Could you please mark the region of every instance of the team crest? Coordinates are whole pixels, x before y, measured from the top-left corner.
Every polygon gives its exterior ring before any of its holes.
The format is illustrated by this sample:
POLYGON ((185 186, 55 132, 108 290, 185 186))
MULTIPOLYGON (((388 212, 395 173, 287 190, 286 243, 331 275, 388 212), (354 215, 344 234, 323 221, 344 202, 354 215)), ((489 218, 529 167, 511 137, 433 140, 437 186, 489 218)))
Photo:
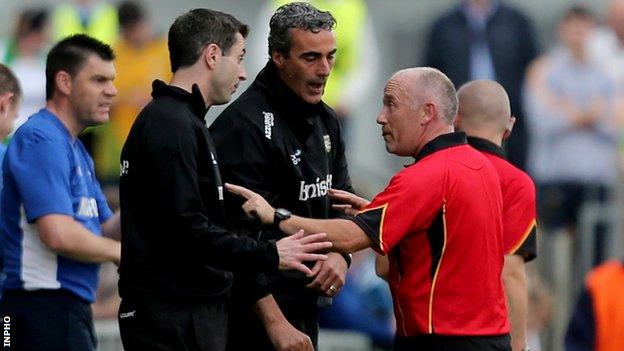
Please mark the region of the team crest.
POLYGON ((332 147, 331 140, 329 135, 324 135, 323 137, 325 149, 328 154, 330 152, 332 147))

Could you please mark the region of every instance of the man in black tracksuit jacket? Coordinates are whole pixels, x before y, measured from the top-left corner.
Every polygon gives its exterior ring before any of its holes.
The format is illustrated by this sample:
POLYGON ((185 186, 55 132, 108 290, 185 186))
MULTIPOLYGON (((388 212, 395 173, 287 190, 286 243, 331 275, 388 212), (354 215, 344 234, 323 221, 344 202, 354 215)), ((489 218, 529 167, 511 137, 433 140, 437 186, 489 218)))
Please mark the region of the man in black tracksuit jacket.
POLYGON ((227 305, 232 279, 231 273, 226 270, 259 272, 298 268, 301 261, 319 257, 298 257, 316 249, 302 239, 297 242, 260 242, 228 232, 219 225, 224 223, 223 188, 220 177, 215 149, 204 120, 209 105, 227 102, 239 81, 245 79, 245 71, 241 64, 247 27, 228 14, 198 8, 179 17, 170 29, 169 40, 174 74, 171 85, 158 80, 153 83, 152 101, 143 109, 135 121, 122 151, 120 186, 121 223, 123 236, 119 288, 122 301, 119 311, 119 323, 124 350, 197 350, 224 351, 228 316, 227 305), (216 32, 202 38, 206 43, 191 38, 198 26, 204 28, 217 28, 216 32), (231 37, 230 47, 221 48, 216 44, 225 42, 219 35, 231 37), (230 84, 210 85, 217 76, 220 83, 229 78, 230 84), (300 250, 302 244, 309 249, 300 250))
MULTIPOLYGON (((262 195, 276 208, 286 208, 298 215, 314 218, 331 218, 339 215, 331 207, 328 189, 335 188, 353 192, 347 168, 345 149, 338 120, 334 111, 320 100, 321 93, 316 95, 318 102, 297 87, 301 79, 287 82, 280 75, 280 69, 271 58, 249 88, 220 115, 210 128, 216 146, 224 181, 244 186, 262 195)), ((228 350, 274 350, 264 329, 254 315, 252 305, 268 294, 273 294, 281 310, 292 325, 309 336, 316 347, 317 342, 318 322, 319 296, 333 296, 344 282, 344 276, 322 290, 305 287, 314 279, 295 272, 282 272, 252 277, 236 273, 233 291, 228 350)), ((236 233, 244 233, 260 241, 282 238, 279 230, 259 226, 241 211, 241 199, 226 196, 228 220, 236 233)), ((303 51, 309 50, 316 58, 333 60, 335 41, 327 53, 313 45, 305 47, 303 51)), ((292 47, 310 42, 300 42, 299 33, 292 38, 292 47)), ((330 28, 322 28, 319 33, 334 38, 330 28)), ((337 256, 343 266, 345 275, 348 257, 337 256)), ((319 75, 326 79, 331 67, 331 62, 319 75)), ((278 9, 274 18, 280 14, 287 18, 286 11, 278 9)), ((291 49, 291 59, 297 59, 297 55, 291 49)), ((309 8, 303 11, 319 11, 306 4, 309 8)), ((307 35, 317 35, 310 31, 301 31, 307 35)), ((272 19, 272 33, 275 31, 272 19)))

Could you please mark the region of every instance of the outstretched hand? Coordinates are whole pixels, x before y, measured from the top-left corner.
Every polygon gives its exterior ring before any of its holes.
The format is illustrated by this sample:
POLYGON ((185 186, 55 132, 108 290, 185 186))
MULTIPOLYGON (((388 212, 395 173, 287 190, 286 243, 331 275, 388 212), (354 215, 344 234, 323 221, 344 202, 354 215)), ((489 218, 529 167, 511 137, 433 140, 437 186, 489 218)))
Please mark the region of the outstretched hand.
POLYGON ((262 196, 244 187, 232 184, 226 183, 225 186, 230 193, 235 194, 244 198, 247 200, 242 206, 242 208, 248 216, 259 220, 266 225, 271 225, 273 222, 275 210, 262 196))
POLYGON ((329 196, 335 201, 341 203, 332 205, 333 209, 342 211, 350 215, 355 216, 359 211, 371 202, 356 195, 343 190, 333 189, 329 189, 329 196))
MULTIPOLYGON (((309 267, 303 264, 304 261, 323 261, 327 259, 327 255, 315 253, 326 250, 332 247, 332 243, 326 240, 328 236, 324 233, 312 234, 305 236, 303 229, 293 235, 283 238, 276 243, 279 256, 279 269, 284 270, 293 269, 298 270, 308 275, 313 274, 309 267)), ((248 200, 241 206, 248 216, 258 219, 265 225, 269 225, 273 224, 275 209, 260 195, 244 187, 227 183, 224 185, 229 192, 240 196, 248 200)))

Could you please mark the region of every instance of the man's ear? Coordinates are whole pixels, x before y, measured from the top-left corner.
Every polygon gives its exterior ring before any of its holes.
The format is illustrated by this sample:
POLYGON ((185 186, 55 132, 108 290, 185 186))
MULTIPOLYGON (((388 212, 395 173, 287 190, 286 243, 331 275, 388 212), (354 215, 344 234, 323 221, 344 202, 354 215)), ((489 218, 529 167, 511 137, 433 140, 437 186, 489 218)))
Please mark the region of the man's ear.
POLYGON ((9 112, 11 107, 11 103, 13 95, 14 94, 10 92, 6 92, 2 94, 0 94, 0 118, 3 118, 8 115, 9 112))
POLYGON ((209 69, 211 70, 215 69, 216 66, 220 59, 222 55, 222 51, 220 47, 217 45, 213 43, 212 43, 207 46, 206 47, 203 52, 203 57, 209 69))
POLYGON ((73 84, 71 75, 68 72, 64 71, 60 71, 56 73, 55 77, 55 81, 56 89, 60 92, 65 95, 71 95, 72 91, 73 84))
POLYGON ((510 116, 508 121, 507 122, 507 126, 505 131, 503 135, 503 140, 508 138, 511 134, 516 121, 516 117, 512 116, 510 116))
POLYGON ((286 57, 281 53, 277 51, 273 51, 271 55, 271 58, 276 66, 278 67, 276 68, 282 69, 284 65, 284 61, 286 60, 286 57))
POLYGON ((433 118, 439 112, 436 105, 434 103, 430 102, 425 102, 422 107, 422 113, 419 117, 419 121, 421 126, 428 124, 433 118))

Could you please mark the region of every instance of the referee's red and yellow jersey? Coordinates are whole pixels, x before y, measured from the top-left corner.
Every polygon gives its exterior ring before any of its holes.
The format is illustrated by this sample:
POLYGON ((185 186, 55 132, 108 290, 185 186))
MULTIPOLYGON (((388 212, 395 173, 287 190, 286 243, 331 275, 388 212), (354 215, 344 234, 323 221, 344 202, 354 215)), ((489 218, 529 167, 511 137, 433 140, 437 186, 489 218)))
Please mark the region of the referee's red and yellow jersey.
POLYGON ((471 146, 480 151, 491 161, 499 176, 503 201, 503 239, 505 254, 509 255, 514 254, 521 256, 527 262, 537 258, 537 247, 536 238, 537 234, 536 211, 536 192, 534 183, 529 175, 514 166, 505 159, 503 151, 499 146, 487 140, 474 137, 468 137, 468 142, 471 146))
POLYGON ((389 282, 394 302, 398 338, 429 334, 459 336, 489 336, 506 334, 510 331, 501 276, 504 257, 502 234, 502 200, 498 176, 492 165, 481 153, 469 146, 464 133, 453 133, 440 136, 428 143, 417 156, 416 162, 394 176, 385 190, 376 196, 372 202, 353 219, 374 241, 374 250, 389 256, 390 266, 389 282))

